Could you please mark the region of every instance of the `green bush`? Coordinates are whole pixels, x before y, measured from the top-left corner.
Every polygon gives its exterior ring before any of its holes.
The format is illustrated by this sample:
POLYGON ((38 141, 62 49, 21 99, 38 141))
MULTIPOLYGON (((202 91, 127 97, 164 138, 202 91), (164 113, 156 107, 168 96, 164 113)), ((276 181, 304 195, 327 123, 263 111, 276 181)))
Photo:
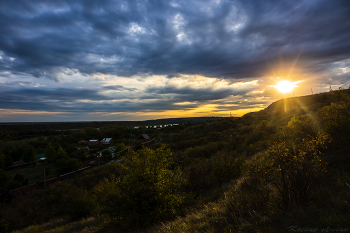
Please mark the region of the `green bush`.
POLYGON ((186 149, 185 154, 190 158, 209 158, 214 155, 220 150, 226 146, 226 143, 222 142, 211 142, 207 144, 202 146, 198 146, 191 148, 186 149))
POLYGON ((199 158, 192 160, 190 164, 185 167, 185 172, 188 178, 187 190, 194 193, 196 196, 214 187, 218 187, 231 180, 237 178, 241 175, 244 161, 242 158, 237 158, 236 154, 225 151, 220 151, 209 159, 203 159, 199 158))
POLYGON ((49 198, 50 196, 50 205, 54 208, 57 215, 60 216, 68 216, 74 220, 79 219, 86 217, 91 216, 95 210, 97 206, 95 200, 91 194, 85 189, 74 185, 69 182, 61 182, 56 185, 53 189, 49 191, 50 193, 49 198))
POLYGON ((51 143, 48 143, 47 147, 45 149, 45 157, 46 157, 48 161, 52 162, 56 161, 56 153, 55 149, 51 146, 51 143))
POLYGON ((333 103, 329 106, 323 107, 319 113, 315 116, 322 131, 323 131, 327 134, 332 138, 332 143, 333 147, 338 148, 343 148, 348 150, 350 147, 350 133, 349 135, 350 127, 350 102, 341 102, 337 103, 333 103))
POLYGON ((62 158, 57 160, 55 164, 56 172, 57 175, 60 175, 71 172, 71 171, 78 170, 80 167, 81 169, 81 161, 68 157, 64 158, 62 158))
POLYGON ((315 138, 317 135, 317 131, 318 133, 317 127, 313 122, 311 118, 305 117, 298 117, 300 118, 293 117, 289 123, 288 124, 288 132, 290 137, 300 141, 300 140, 305 139, 315 138))
POLYGON ((287 209, 292 204, 300 205, 309 201, 313 195, 316 187, 320 185, 320 177, 325 171, 325 163, 321 161, 320 157, 322 148, 326 141, 325 135, 319 135, 317 138, 308 140, 303 139, 301 143, 297 144, 292 141, 282 141, 274 144, 261 156, 252 161, 251 164, 250 171, 260 179, 269 183, 277 189, 282 203, 283 208, 287 209))
POLYGON ((7 184, 8 177, 6 173, 3 169, 0 169, 0 193, 4 192, 3 191, 3 187, 5 187, 6 182, 7 184))
POLYGON ((120 177, 109 179, 104 179, 95 189, 95 197, 100 205, 102 213, 106 213, 112 220, 120 226, 125 228, 143 227, 175 216, 179 208, 185 199, 185 195, 178 190, 186 183, 180 170, 172 168, 173 163, 170 157, 172 153, 167 149, 163 147, 156 150, 144 149, 139 153, 133 152, 129 155, 122 158, 120 165, 120 177))

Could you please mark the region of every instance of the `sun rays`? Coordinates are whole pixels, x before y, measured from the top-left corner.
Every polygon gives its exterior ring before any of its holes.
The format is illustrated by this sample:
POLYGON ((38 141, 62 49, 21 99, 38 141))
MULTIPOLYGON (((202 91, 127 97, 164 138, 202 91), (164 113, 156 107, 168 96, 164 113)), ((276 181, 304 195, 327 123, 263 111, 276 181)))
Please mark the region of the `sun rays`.
POLYGON ((291 82, 286 80, 287 81, 282 81, 278 83, 274 86, 279 92, 286 93, 291 92, 294 88, 295 86, 296 88, 296 83, 291 82))

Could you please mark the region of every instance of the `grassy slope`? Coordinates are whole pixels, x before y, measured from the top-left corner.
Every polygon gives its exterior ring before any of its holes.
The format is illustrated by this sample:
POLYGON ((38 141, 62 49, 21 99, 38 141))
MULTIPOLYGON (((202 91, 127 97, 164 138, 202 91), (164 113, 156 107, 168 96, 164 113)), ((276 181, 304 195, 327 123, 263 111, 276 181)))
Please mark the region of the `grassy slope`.
MULTIPOLYGON (((323 187, 316 194, 316 199, 312 204, 301 208, 295 208, 285 212, 276 207, 276 203, 263 198, 259 193, 268 192, 272 200, 276 193, 268 189, 256 189, 255 182, 244 176, 237 180, 225 185, 224 187, 209 191, 196 200, 196 204, 185 210, 183 215, 172 221, 155 226, 145 232, 291 232, 293 227, 297 227, 301 230, 308 228, 316 232, 340 230, 350 231, 350 205, 350 178, 348 173, 332 168, 328 171, 331 175, 325 178, 323 187)), ((317 111, 322 107, 336 101, 328 92, 310 96, 290 98, 274 102, 264 110, 254 113, 250 113, 239 119, 240 123, 258 122, 262 120, 268 120, 276 126, 285 126, 294 115, 307 115, 317 111)), ((113 227, 94 218, 90 218, 75 222, 60 219, 38 226, 32 226, 20 232, 114 232, 113 227)), ((348 156, 332 151, 329 156, 348 156)), ((221 120, 223 125, 225 120, 221 120)), ((213 122, 217 125, 221 123, 213 122)))

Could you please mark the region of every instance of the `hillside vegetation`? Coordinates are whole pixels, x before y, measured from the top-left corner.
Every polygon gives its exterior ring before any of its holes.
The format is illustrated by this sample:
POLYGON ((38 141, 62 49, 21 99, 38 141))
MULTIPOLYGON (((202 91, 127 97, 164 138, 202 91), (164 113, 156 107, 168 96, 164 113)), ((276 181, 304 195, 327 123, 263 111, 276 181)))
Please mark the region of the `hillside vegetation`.
POLYGON ((145 148, 133 151, 120 157, 121 162, 99 167, 86 171, 70 181, 60 182, 43 191, 38 192, 19 200, 1 204, 0 232, 7 232, 15 230, 21 232, 311 232, 350 232, 350 153, 350 90, 343 90, 308 96, 283 99, 278 101, 261 111, 247 114, 239 118, 229 118, 199 123, 189 123, 180 127, 159 129, 158 134, 163 138, 162 143, 152 144, 145 148))

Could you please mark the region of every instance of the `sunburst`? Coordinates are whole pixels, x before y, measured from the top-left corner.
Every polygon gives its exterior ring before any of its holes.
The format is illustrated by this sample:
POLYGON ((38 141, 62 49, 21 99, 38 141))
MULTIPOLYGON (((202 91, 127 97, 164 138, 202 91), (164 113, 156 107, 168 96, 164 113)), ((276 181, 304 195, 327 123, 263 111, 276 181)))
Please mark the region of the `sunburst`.
POLYGON ((293 90, 294 87, 296 87, 295 83, 285 80, 286 81, 282 81, 278 83, 276 83, 278 84, 274 86, 278 91, 283 93, 287 93, 293 90))

